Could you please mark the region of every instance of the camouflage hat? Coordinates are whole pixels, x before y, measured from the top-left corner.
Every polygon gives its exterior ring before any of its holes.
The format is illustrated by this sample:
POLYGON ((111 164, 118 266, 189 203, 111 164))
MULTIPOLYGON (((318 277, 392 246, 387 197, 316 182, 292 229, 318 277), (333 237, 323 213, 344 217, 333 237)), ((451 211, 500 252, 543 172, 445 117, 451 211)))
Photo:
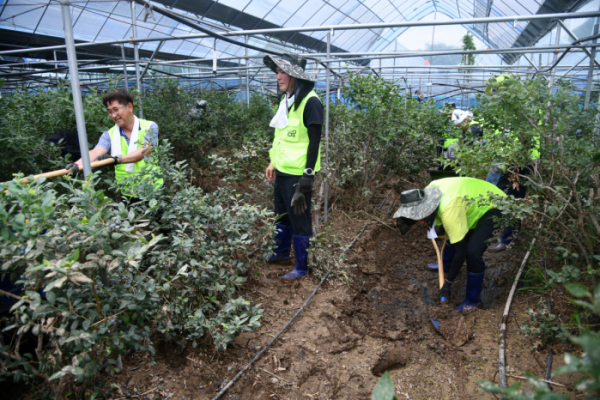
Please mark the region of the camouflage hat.
POLYGON ((436 210, 439 205, 442 194, 441 189, 433 187, 432 188, 420 189, 413 189, 402 192, 400 196, 401 205, 400 206, 392 218, 398 218, 402 217, 414 220, 421 220, 430 215, 436 210))
POLYGON ((307 61, 305 58, 295 54, 284 54, 280 57, 276 57, 271 55, 266 55, 263 59, 264 64, 275 73, 277 73, 277 67, 292 77, 313 82, 316 82, 316 79, 306 74, 305 69, 307 61))

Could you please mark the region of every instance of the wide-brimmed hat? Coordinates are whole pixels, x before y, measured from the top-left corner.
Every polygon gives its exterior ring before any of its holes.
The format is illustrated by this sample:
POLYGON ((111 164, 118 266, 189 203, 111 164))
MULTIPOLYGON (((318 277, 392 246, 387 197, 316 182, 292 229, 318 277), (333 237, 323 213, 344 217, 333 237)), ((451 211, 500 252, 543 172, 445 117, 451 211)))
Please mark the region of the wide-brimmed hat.
POLYGON ((465 119, 469 117, 472 118, 474 114, 470 111, 465 111, 458 109, 456 109, 452 111, 452 121, 454 125, 460 125, 465 119))
POLYGON ((393 218, 398 218, 402 217, 414 220, 421 220, 430 215, 436 210, 439 205, 442 194, 441 189, 433 187, 432 188, 420 189, 413 189, 402 192, 400 196, 400 201, 401 205, 395 213, 393 218))
POLYGON ((292 77, 313 82, 316 82, 316 79, 306 74, 305 69, 307 61, 305 58, 295 54, 284 54, 281 56, 266 55, 263 59, 264 64, 275 73, 277 73, 277 67, 292 77))

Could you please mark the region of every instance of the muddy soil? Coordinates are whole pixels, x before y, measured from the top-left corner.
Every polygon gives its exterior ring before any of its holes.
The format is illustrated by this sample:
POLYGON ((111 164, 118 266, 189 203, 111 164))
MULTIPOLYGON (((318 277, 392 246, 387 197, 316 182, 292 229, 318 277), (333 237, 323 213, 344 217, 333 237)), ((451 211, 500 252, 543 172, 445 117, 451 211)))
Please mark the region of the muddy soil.
MULTIPOLYGON (((438 274, 425 270, 425 264, 436 261, 435 252, 422 227, 413 228, 409 235, 402 237, 398 231, 380 223, 371 223, 353 247, 348 256, 350 281, 335 277, 329 279, 299 316, 273 346, 232 387, 222 398, 229 399, 369 399, 381 373, 390 371, 399 399, 491 399, 492 395, 482 394, 475 382, 483 379, 498 382, 498 338, 504 303, 525 251, 517 247, 502 253, 485 255, 487 268, 483 294, 485 308, 461 315, 453 310, 464 298, 466 267, 454 285, 450 306, 438 307, 438 274), (432 317, 441 322, 439 331, 431 324, 432 317)), ((212 399, 288 322, 320 281, 312 275, 292 285, 283 285, 278 279, 293 267, 290 265, 265 265, 256 273, 251 275, 244 294, 263 306, 265 318, 259 331, 241 334, 227 351, 218 354, 209 346, 180 349, 173 344, 161 343, 154 359, 149 354, 136 354, 124 360, 125 371, 109 380, 119 385, 121 398, 146 399, 168 398, 183 399, 212 399)), ((536 305, 538 298, 526 292, 517 292, 508 326, 507 352, 509 384, 523 381, 511 376, 522 376, 526 370, 542 378, 545 372, 547 352, 530 352, 534 341, 518 333, 519 324, 528 319, 525 310, 536 305)), ((345 242, 350 243, 365 223, 335 214, 332 223, 340 228, 345 242)), ((566 386, 554 386, 557 391, 573 395, 573 378, 558 377, 555 382, 566 386)), ((554 368, 562 364, 562 355, 554 353, 554 368)))

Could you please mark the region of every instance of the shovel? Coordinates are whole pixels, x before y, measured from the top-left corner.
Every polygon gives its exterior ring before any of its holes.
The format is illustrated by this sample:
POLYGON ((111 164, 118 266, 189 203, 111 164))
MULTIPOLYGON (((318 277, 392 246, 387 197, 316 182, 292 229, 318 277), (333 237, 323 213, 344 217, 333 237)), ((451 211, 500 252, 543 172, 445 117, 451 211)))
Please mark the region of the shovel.
MULTIPOLYGON (((444 277, 444 269, 442 261, 442 256, 435 240, 436 239, 431 239, 432 242, 434 246, 436 252, 438 264, 439 284, 439 288, 441 289, 444 283, 445 278, 444 277)), ((439 330, 439 328, 440 322, 430 317, 430 319, 436 329, 439 330)), ((442 253, 445 246, 445 241, 444 239, 444 244, 442 248, 442 253)))
MULTIPOLYGON (((64 169, 52 171, 32 176, 34 179, 39 177, 43 177, 50 178, 62 176, 68 174, 70 170, 64 169)), ((114 159, 110 158, 104 160, 91 163, 91 168, 95 168, 107 165, 114 163, 114 159)), ((21 183, 30 183, 30 181, 27 177, 20 180, 21 183)))

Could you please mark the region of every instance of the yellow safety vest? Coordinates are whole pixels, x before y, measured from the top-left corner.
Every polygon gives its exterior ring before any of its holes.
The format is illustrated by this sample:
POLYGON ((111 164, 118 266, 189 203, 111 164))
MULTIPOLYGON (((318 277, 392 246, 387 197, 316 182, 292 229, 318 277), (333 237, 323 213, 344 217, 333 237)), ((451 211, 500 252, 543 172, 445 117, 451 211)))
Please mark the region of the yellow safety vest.
MULTIPOLYGON (((126 171, 127 164, 121 164, 115 165, 115 174, 117 182, 121 183, 126 180, 126 178, 140 172, 146 163, 144 159, 134 163, 134 173, 126 171)), ((151 126, 154 122, 142 119, 139 119, 140 130, 138 136, 137 150, 139 149, 145 138, 148 133, 151 133, 151 126)), ((124 136, 120 136, 121 142, 121 151, 122 155, 128 154, 128 145, 124 136)), ((128 196, 134 196, 133 187, 127 187, 122 190, 122 194, 128 196)), ((117 134, 120 135, 120 132, 116 132, 114 125, 112 128, 108 130, 109 135, 112 141, 113 134, 117 134)), ((163 179, 155 179, 154 186, 158 188, 163 184, 163 179)), ((158 166, 154 165, 151 169, 158 169, 158 166)))
MULTIPOLYGON (((271 162, 274 168, 278 171, 292 175, 302 175, 306 166, 307 155, 309 142, 308 130, 303 121, 303 115, 306 104, 309 99, 313 97, 318 97, 314 91, 311 91, 302 101, 298 108, 294 111, 294 106, 291 107, 288 114, 288 125, 284 128, 276 128, 272 147, 269 153, 271 162)), ((320 171, 320 157, 321 149, 319 146, 319 153, 314 171, 320 171)))

